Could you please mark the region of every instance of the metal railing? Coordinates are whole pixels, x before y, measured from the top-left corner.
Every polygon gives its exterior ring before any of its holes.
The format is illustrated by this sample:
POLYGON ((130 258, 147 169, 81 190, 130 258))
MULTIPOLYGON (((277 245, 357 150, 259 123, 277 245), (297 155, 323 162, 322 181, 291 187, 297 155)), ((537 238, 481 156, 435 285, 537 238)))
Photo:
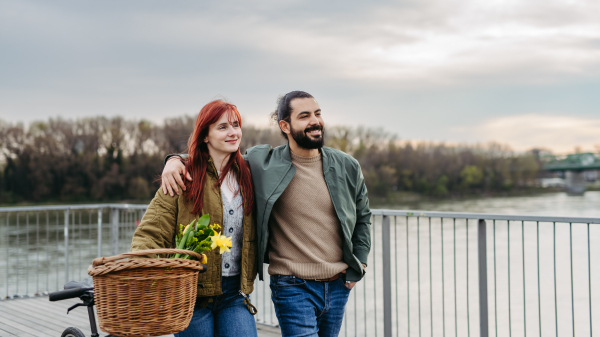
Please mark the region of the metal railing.
MULTIPOLYGON (((372 249, 365 278, 358 283, 350 294, 340 336, 491 336, 592 336, 594 322, 600 321, 600 291, 593 285, 600 284, 600 225, 600 218, 550 217, 417 211, 373 210, 372 249)), ((60 289, 67 280, 85 278, 88 264, 94 257, 112 255, 128 250, 133 232, 143 215, 146 205, 103 204, 92 205, 0 208, 0 235, 3 239, 0 250, 0 284, 0 293, 4 299, 37 295, 60 289), (109 219, 110 226, 102 226, 103 219, 109 219)), ((278 325, 270 298, 269 284, 257 280, 251 299, 260 311, 256 319, 259 324, 278 325)))
POLYGON ((0 295, 2 299, 43 295, 62 288, 63 284, 71 280, 82 279, 87 276, 87 268, 91 260, 99 256, 111 256, 129 250, 132 235, 148 205, 114 204, 89 205, 38 206, 32 207, 8 207, 0 208, 0 278, 0 295), (108 226, 104 226, 104 219, 108 219, 108 226))

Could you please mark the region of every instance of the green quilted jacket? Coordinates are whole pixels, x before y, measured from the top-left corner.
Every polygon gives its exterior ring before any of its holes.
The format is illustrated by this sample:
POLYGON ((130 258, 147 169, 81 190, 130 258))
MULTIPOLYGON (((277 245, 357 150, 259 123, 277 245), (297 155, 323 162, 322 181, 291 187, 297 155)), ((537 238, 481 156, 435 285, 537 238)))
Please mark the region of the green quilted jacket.
MULTIPOLYGON (((202 214, 198 215, 191 214, 193 204, 182 196, 176 195, 172 197, 163 193, 161 188, 157 191, 133 236, 131 247, 131 251, 162 248, 174 248, 176 230, 180 224, 187 225, 204 214, 210 214, 210 224, 216 223, 223 227, 223 205, 220 187, 214 188, 218 178, 214 164, 211 157, 207 172, 207 177, 204 190, 204 201, 202 214)), ((241 291, 247 294, 252 293, 257 272, 257 239, 256 224, 252 214, 245 214, 243 220, 243 238, 241 276, 241 291)), ((207 271, 199 274, 198 297, 221 295, 222 291, 221 277, 222 273, 222 259, 217 249, 207 253, 207 271)))

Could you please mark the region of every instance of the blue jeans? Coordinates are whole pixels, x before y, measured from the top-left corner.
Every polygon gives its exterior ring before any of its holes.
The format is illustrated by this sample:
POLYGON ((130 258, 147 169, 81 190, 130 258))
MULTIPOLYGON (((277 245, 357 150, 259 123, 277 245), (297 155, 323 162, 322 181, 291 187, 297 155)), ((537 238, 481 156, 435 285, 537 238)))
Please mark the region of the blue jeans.
POLYGON ((210 337, 217 336, 221 337, 238 336, 243 337, 248 336, 253 337, 257 336, 257 331, 254 316, 251 315, 244 302, 244 297, 239 293, 240 287, 240 275, 231 277, 222 277, 222 284, 223 294, 212 297, 213 301, 209 303, 206 308, 202 308, 196 305, 190 324, 185 330, 179 333, 175 334, 175 337, 210 337))
POLYGON ((338 336, 341 326, 350 290, 346 287, 342 277, 330 282, 324 282, 301 279, 294 276, 274 275, 270 280, 271 295, 283 337, 317 336, 322 337, 338 336))

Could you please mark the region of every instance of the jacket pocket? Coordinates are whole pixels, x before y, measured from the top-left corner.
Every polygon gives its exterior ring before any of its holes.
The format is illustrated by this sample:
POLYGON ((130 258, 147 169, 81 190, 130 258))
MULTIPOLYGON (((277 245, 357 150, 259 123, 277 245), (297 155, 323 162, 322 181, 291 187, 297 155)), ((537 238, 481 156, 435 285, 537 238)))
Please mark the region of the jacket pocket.
POLYGON ((218 250, 212 250, 204 253, 207 257, 208 262, 207 264, 207 268, 206 272, 198 274, 198 282, 203 284, 204 288, 210 288, 214 287, 216 278, 220 278, 221 276, 220 263, 221 265, 221 259, 218 253, 218 250))

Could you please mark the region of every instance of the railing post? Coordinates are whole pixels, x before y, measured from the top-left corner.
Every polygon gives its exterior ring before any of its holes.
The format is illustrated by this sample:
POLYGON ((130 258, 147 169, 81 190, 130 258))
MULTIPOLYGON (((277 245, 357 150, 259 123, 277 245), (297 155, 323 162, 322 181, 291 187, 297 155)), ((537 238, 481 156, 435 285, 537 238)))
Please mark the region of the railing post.
POLYGON ((390 227, 390 217, 384 214, 382 221, 382 257, 383 263, 382 267, 383 271, 383 298, 384 304, 383 308, 384 314, 384 337, 392 337, 392 308, 391 275, 391 262, 390 227))
POLYGON ((482 219, 478 219, 478 263, 479 285, 479 296, 480 330, 480 337, 488 337, 489 332, 488 327, 489 327, 488 316, 488 300, 487 277, 487 260, 486 227, 486 222, 482 219))
POLYGON ((97 238, 98 244, 98 250, 97 257, 101 257, 102 255, 102 213, 103 209, 99 207, 98 212, 98 240, 97 238))
POLYGON ((70 281, 69 280, 69 209, 65 209, 64 212, 64 239, 65 247, 64 245, 65 259, 65 283, 70 281))
POLYGON ((115 255, 119 254, 118 249, 119 226, 119 209, 115 208, 111 208, 111 255, 115 255))

